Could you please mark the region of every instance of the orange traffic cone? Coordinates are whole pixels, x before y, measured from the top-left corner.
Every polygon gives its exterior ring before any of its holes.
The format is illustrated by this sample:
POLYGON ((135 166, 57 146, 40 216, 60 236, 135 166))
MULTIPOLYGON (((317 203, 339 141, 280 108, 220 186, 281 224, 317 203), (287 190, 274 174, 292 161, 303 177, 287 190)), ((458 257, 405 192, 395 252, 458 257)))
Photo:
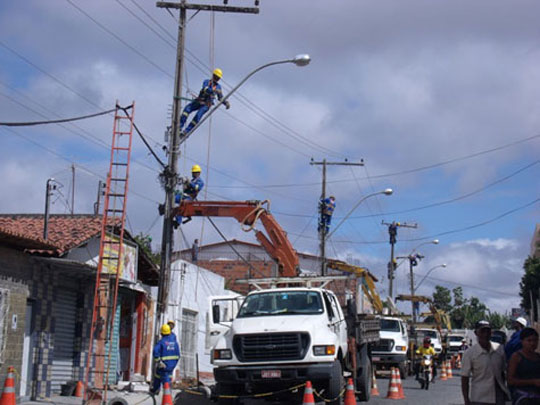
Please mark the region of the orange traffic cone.
POLYGON ((4 388, 2 395, 0 399, 0 405, 15 405, 16 403, 15 385, 14 376, 14 371, 15 371, 13 367, 8 367, 8 372, 7 377, 5 381, 4 388))
POLYGON ((396 368, 391 368, 391 378, 387 395, 386 399, 404 399, 404 397, 400 392, 399 384, 398 383, 396 371, 399 372, 396 368))
POLYGON ((78 380, 75 391, 74 396, 79 397, 83 397, 84 395, 84 386, 82 382, 78 380))
POLYGON ((345 394, 344 405, 357 405, 355 394, 355 391, 352 378, 349 378, 347 382, 346 390, 345 394))
POLYGON ((173 401, 170 387, 169 382, 164 382, 163 386, 163 390, 162 405, 173 405, 173 401))
POLYGON ((303 399, 302 405, 308 405, 315 404, 315 402, 313 394, 313 390, 312 385, 310 381, 307 381, 306 384, 303 399))
POLYGON ((403 388, 401 379, 400 372, 398 368, 395 368, 396 372, 396 378, 398 385, 398 389, 400 397, 403 399, 405 398, 403 388))
POLYGON ((452 366, 451 366, 450 362, 447 362, 447 378, 449 379, 453 378, 452 370, 452 366))
POLYGON ((443 361, 441 368, 441 373, 440 380, 442 381, 446 381, 447 379, 447 373, 445 365, 445 364, 443 361))
POLYGON ((371 396, 379 396, 380 394, 378 388, 376 378, 376 374, 374 369, 373 374, 372 383, 371 396))

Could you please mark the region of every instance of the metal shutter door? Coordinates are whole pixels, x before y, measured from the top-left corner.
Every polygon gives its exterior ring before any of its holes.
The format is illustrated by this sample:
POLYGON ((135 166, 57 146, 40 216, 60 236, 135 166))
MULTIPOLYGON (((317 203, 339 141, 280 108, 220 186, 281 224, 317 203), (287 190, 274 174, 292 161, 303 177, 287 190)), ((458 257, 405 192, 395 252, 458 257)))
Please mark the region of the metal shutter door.
POLYGON ((73 372, 74 343, 75 335, 76 309, 76 298, 77 294, 75 285, 70 286, 59 286, 57 298, 53 304, 53 316, 55 320, 53 361, 52 368, 52 392, 59 392, 62 384, 64 384, 68 381, 72 380, 73 372))

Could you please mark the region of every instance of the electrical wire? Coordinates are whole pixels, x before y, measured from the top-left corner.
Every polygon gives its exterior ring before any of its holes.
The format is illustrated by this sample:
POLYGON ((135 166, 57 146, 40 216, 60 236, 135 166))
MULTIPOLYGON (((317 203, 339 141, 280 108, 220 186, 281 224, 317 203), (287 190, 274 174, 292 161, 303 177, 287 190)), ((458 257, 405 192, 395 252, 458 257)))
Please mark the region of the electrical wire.
POLYGON ((115 111, 115 109, 110 109, 112 110, 108 110, 92 114, 81 116, 69 118, 60 119, 56 120, 40 121, 24 122, 0 122, 0 126, 16 127, 41 125, 63 123, 77 121, 100 116, 105 115, 111 113, 115 111))
MULTIPOLYGON (((437 281, 445 283, 448 283, 464 287, 476 289, 484 291, 501 295, 503 295, 515 297, 519 297, 519 294, 513 294, 491 289, 489 289, 475 285, 467 284, 444 279, 442 279, 430 276, 427 276, 426 279, 436 280, 437 281)), ((423 277, 424 275, 418 273, 414 273, 419 277, 423 277)))

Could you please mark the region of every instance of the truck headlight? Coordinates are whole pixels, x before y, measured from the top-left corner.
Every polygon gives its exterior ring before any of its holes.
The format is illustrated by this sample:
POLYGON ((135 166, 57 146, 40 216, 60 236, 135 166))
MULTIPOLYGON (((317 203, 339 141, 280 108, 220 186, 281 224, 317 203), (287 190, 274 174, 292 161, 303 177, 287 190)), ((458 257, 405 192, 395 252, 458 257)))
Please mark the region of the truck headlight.
POLYGON ((322 345, 318 346, 313 346, 313 353, 315 356, 334 355, 335 355, 336 351, 334 345, 322 345))
POLYGON ((406 351, 407 349, 407 347, 405 346, 396 346, 396 350, 399 351, 406 351))
POLYGON ((230 349, 214 349, 213 352, 213 359, 216 360, 227 360, 232 359, 232 353, 230 349))

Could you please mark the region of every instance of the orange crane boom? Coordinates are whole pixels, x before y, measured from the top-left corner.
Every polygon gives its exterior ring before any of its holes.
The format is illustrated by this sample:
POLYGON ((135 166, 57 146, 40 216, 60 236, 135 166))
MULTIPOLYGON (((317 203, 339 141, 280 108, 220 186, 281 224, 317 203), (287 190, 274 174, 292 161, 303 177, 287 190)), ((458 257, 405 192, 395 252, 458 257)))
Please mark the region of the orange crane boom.
POLYGON ((195 216, 202 217, 231 217, 236 219, 241 224, 244 231, 254 230, 257 239, 269 255, 277 262, 279 275, 283 277, 294 277, 298 275, 299 269, 299 259, 296 251, 293 247, 288 238, 286 233, 264 205, 269 206, 269 202, 252 200, 246 201, 195 201, 183 200, 179 206, 173 209, 173 216, 191 217, 195 216), (260 220, 265 229, 267 234, 254 228, 257 220, 260 220))

